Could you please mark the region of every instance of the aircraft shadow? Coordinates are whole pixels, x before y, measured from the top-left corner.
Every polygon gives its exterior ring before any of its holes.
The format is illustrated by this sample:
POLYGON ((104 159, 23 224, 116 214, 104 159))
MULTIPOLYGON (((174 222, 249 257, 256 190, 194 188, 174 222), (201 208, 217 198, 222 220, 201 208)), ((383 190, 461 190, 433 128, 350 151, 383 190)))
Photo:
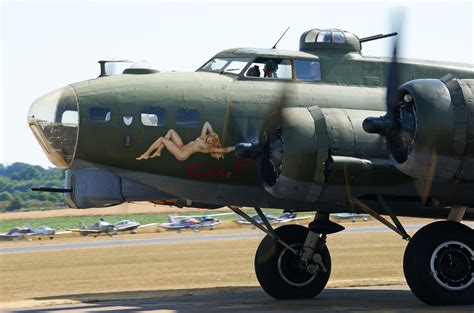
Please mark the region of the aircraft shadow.
POLYGON ((145 312, 149 311, 178 312, 293 312, 382 312, 474 312, 474 306, 442 307, 432 307, 420 302, 410 291, 391 286, 386 286, 379 289, 369 288, 331 288, 324 290, 316 299, 292 300, 274 300, 267 295, 258 287, 226 287, 195 289, 155 291, 139 291, 125 292, 69 295, 37 298, 34 300, 56 300, 60 299, 80 301, 82 304, 65 305, 13 311, 10 312, 66 312, 70 311, 79 312, 89 311, 100 312, 145 312))

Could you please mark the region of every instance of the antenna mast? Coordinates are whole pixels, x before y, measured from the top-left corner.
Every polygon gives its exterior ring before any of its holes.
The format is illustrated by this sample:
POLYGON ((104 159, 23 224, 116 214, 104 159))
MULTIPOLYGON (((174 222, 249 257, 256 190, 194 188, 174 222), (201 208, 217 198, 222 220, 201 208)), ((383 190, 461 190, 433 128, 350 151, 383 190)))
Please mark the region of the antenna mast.
POLYGON ((274 45, 272 48, 272 49, 276 49, 277 44, 278 44, 283 37, 289 29, 291 27, 287 27, 287 29, 285 31, 274 45))

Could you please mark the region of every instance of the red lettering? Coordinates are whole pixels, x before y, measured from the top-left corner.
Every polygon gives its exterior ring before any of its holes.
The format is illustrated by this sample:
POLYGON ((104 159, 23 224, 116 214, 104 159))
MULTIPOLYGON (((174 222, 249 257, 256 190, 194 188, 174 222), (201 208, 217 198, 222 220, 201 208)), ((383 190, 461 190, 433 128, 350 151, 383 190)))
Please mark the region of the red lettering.
POLYGON ((235 176, 242 176, 247 174, 250 163, 250 160, 238 160, 231 166, 230 175, 226 169, 220 165, 215 164, 209 169, 203 168, 203 165, 198 163, 193 163, 188 166, 187 171, 186 179, 202 180, 217 179, 222 179, 235 176))

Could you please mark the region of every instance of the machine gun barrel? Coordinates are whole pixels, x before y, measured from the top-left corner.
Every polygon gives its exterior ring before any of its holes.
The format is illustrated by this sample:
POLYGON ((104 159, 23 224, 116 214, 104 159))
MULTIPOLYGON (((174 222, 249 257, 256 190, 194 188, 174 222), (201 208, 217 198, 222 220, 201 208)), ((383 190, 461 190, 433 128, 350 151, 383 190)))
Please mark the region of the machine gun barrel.
POLYGON ((371 41, 380 39, 395 36, 399 34, 396 32, 392 32, 394 33, 386 34, 380 34, 363 38, 362 38, 359 40, 361 43, 371 41))
POLYGON ((37 188, 31 188, 32 191, 41 192, 49 192, 66 193, 73 193, 73 189, 59 188, 41 187, 37 188))

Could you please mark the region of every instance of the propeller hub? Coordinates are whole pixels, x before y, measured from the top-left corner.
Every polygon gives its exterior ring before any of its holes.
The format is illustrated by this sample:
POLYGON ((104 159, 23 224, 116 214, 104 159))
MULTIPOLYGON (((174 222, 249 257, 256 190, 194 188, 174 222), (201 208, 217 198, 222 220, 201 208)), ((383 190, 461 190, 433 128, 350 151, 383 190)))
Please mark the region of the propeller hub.
POLYGON ((261 149, 260 144, 256 143, 240 143, 236 145, 235 150, 235 155, 240 159, 249 159, 254 160, 258 158, 261 154, 261 149))
POLYGON ((386 116, 383 116, 379 117, 369 117, 364 120, 362 125, 364 130, 368 133, 375 133, 384 136, 388 134, 389 130, 393 128, 393 125, 391 119, 386 116))

